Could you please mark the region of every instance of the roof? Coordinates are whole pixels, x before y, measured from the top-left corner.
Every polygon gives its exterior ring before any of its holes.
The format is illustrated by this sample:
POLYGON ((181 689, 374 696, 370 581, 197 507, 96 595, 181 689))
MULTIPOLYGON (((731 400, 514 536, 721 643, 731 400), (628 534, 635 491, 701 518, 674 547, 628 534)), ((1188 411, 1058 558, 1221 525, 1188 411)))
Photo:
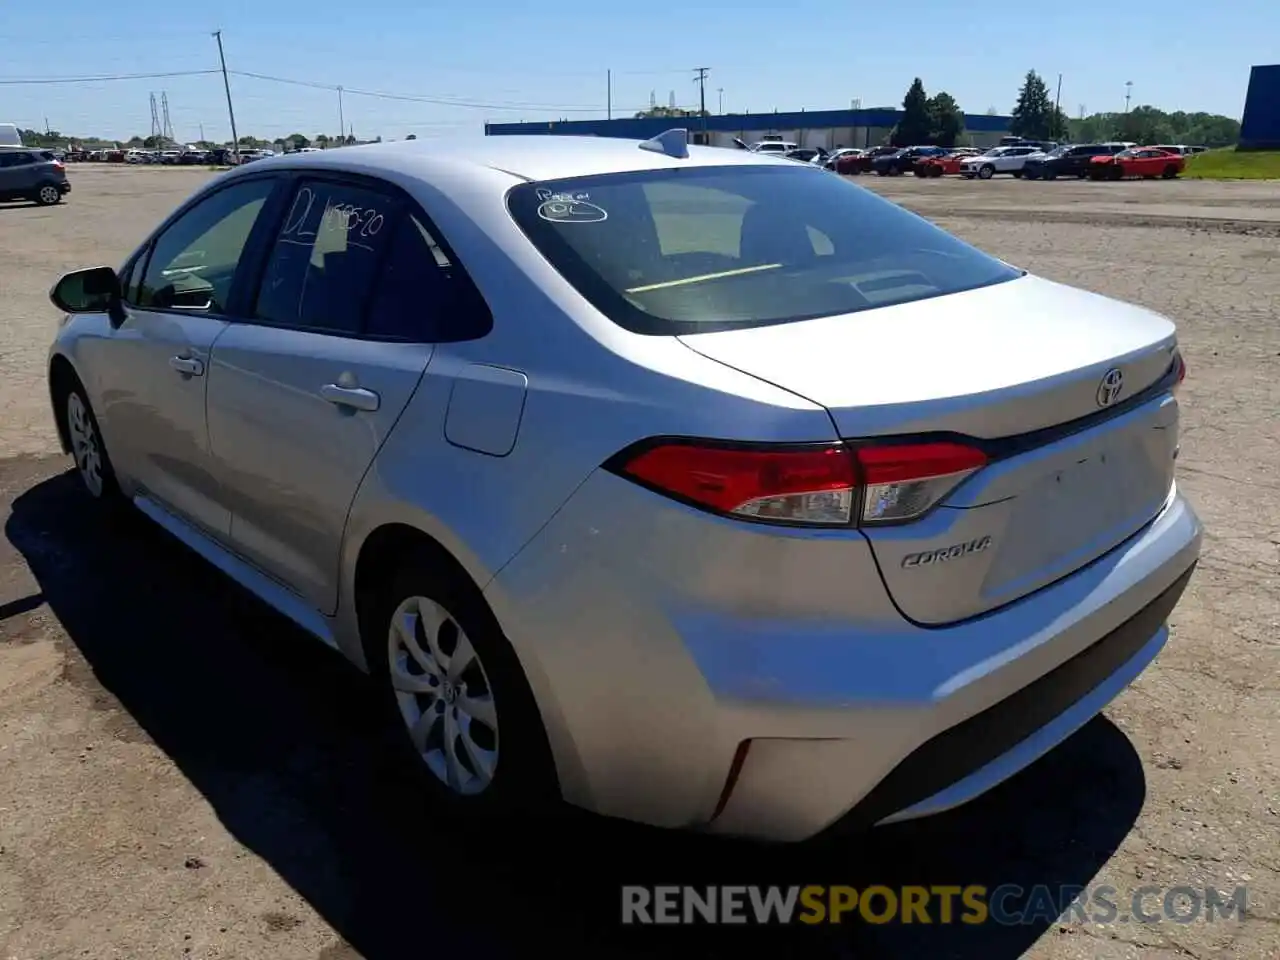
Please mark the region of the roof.
MULTIPOLYGON (((670 118, 654 117, 486 124, 485 131, 487 135, 586 135, 643 139, 653 136, 674 125, 685 125, 692 129, 739 135, 744 133, 839 128, 891 128, 901 119, 902 111, 890 109, 859 109, 733 114, 722 114, 704 117, 670 118)), ((969 132, 1008 132, 1011 117, 980 114, 964 114, 964 125, 969 132)))
POLYGON ((252 163, 251 168, 261 170, 265 165, 312 166, 331 166, 349 169, 372 168, 425 178, 435 169, 471 166, 495 170, 523 180, 536 181, 677 167, 767 164, 795 167, 794 161, 731 148, 689 146, 689 158, 678 159, 639 148, 640 140, 588 137, 517 136, 500 138, 484 137, 386 142, 326 150, 316 153, 281 155, 252 163))

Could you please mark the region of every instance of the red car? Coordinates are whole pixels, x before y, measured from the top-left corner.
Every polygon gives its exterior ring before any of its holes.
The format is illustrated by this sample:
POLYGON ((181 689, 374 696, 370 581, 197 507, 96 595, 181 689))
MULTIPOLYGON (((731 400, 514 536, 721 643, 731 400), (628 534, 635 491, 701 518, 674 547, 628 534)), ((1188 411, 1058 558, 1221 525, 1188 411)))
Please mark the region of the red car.
POLYGON ((1095 156, 1090 160, 1089 177, 1095 180, 1119 180, 1127 177, 1156 178, 1173 179, 1185 169, 1185 159, 1181 155, 1152 147, 1141 147, 1126 150, 1114 155, 1095 156))
POLYGON ((872 163, 875 158, 890 153, 896 152, 897 147, 881 146, 868 151, 843 155, 837 159, 835 169, 837 173, 844 175, 853 175, 871 172, 872 163))
POLYGON ((939 157, 926 157, 917 162, 913 167, 913 173, 919 177, 940 177, 944 175, 958 175, 960 171, 960 165, 962 161, 974 155, 978 151, 970 150, 962 150, 939 157))

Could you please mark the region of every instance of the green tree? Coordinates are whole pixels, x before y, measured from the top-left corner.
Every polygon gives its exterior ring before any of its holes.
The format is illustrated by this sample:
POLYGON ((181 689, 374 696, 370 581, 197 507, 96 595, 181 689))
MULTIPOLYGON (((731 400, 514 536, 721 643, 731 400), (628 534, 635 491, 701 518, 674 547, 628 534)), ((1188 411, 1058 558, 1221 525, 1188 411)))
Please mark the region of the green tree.
POLYGON ((294 133, 285 138, 285 143, 291 149, 295 151, 310 146, 310 140, 304 135, 300 133, 294 133))
POLYGON ((964 130, 964 116, 956 100, 947 92, 940 92, 927 100, 927 106, 930 119, 930 140, 937 145, 949 147, 954 146, 964 130))
POLYGON ((930 102, 921 79, 917 76, 911 85, 902 103, 903 113, 892 133, 891 143, 896 146, 909 146, 927 143, 932 135, 933 123, 929 106, 930 102))
POLYGON ((1069 134, 1069 120, 1050 99, 1047 86, 1035 70, 1030 70, 1027 74, 1018 95, 1018 100, 1012 112, 1010 127, 1010 134, 1030 139, 1049 140, 1065 140, 1069 134))

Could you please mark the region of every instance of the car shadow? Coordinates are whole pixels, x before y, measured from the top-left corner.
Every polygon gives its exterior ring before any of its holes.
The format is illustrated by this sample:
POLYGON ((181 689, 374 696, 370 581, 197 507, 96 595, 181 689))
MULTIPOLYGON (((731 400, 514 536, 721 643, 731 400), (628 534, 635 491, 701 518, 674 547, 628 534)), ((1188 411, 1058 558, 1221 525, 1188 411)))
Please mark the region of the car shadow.
MULTIPOLYGON (((1055 922, 1055 915, 1039 915, 1026 924, 851 923, 817 928, 641 927, 620 925, 621 884, 814 884, 883 885, 1086 886, 1127 834, 1142 808, 1146 788, 1140 761, 1123 732, 1101 717, 1019 776, 963 809, 924 821, 882 828, 856 840, 825 840, 801 846, 764 846, 577 816, 552 824, 479 828, 435 819, 382 747, 368 680, 139 516, 106 514, 83 495, 73 474, 65 473, 35 485, 15 499, 4 533, 28 563, 40 591, 80 655, 68 650, 67 677, 109 704, 112 697, 204 796, 235 839, 267 861, 346 941, 353 952, 370 960, 404 957, 429 925, 433 952, 457 947, 495 957, 526 951, 533 936, 553 943, 561 955, 651 956, 669 954, 711 956, 769 945, 775 956, 955 957, 988 960, 1019 956, 1055 922)), ((10 617, 31 605, 20 601, 3 612, 10 617)))

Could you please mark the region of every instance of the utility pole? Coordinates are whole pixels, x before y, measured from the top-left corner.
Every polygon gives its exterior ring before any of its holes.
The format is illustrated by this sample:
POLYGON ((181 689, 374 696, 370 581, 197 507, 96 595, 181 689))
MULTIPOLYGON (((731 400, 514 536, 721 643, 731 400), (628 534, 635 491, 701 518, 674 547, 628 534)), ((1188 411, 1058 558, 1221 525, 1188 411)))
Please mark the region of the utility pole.
POLYGON ((1057 89, 1055 99, 1055 110, 1059 110, 1060 106, 1061 89, 1062 85, 1063 75, 1060 73, 1058 77, 1057 89))
POLYGON ((205 139, 203 127, 202 122, 199 126, 200 139, 201 143, 206 142, 205 139))
POLYGON ((611 75, 611 68, 607 72, 607 119, 612 119, 612 98, 611 75))
POLYGON ((1126 90, 1125 101, 1125 112, 1127 115, 1130 111, 1131 92, 1133 84, 1133 80, 1130 80, 1125 83, 1126 90))
POLYGON ((705 144, 705 134, 707 127, 705 92, 705 82, 710 68, 706 67, 694 68, 696 75, 695 82, 699 83, 700 93, 700 111, 701 125, 704 135, 703 140, 705 144))
POLYGON ((340 142, 345 143, 346 131, 343 102, 343 88, 340 84, 337 88, 340 123, 339 127, 340 137, 340 142))
POLYGON ((222 76, 223 76, 232 136, 232 150, 237 166, 240 158, 238 137, 237 133, 226 65, 221 35, 222 31, 218 30, 211 35, 216 39, 219 52, 222 76))
POLYGON ((724 88, 717 88, 718 100, 718 114, 723 115, 723 96, 724 88))

